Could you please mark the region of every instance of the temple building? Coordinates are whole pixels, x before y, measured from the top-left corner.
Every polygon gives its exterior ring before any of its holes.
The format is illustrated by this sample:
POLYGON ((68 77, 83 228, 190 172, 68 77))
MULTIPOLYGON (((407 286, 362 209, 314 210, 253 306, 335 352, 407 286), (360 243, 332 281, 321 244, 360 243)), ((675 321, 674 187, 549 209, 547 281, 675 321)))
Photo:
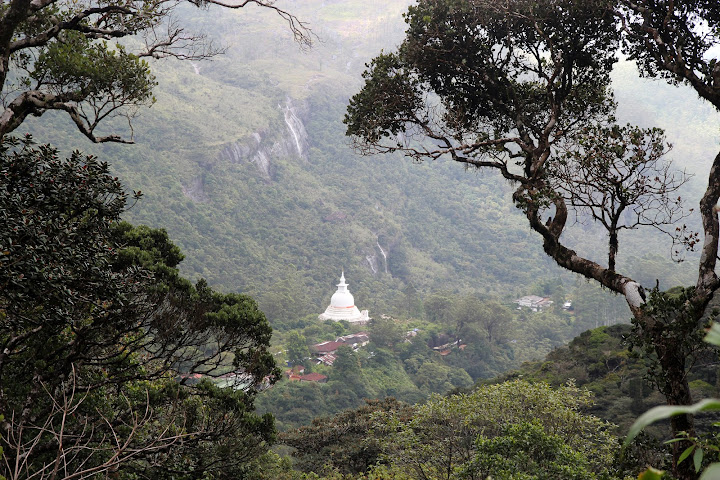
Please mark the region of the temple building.
POLYGON ((344 320, 348 322, 360 324, 367 323, 370 319, 367 310, 360 311, 354 304, 354 298, 348 289, 343 272, 341 276, 337 291, 332 295, 330 304, 327 308, 324 313, 319 315, 319 320, 326 320, 339 321, 344 320))

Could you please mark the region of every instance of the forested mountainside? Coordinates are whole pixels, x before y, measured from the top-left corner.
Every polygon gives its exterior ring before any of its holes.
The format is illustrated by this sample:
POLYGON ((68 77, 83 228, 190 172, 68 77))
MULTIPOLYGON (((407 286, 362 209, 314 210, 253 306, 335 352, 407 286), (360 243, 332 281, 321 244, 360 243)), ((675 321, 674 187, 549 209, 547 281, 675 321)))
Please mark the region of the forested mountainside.
MULTIPOLYGON (((302 51, 270 8, 208 15, 179 7, 182 25, 206 31, 227 51, 210 62, 158 61, 152 66, 158 82, 154 108, 138 111, 131 124, 117 118, 100 128, 133 138, 135 145, 89 145, 64 116, 34 110, 43 118, 25 122, 3 142, 5 244, 1 254, 7 268, 0 301, 5 387, 4 451, 25 463, 42 438, 50 438, 49 455, 37 460, 42 471, 74 462, 89 445, 111 460, 92 469, 116 471, 122 461, 131 476, 150 466, 168 477, 290 478, 426 478, 484 477, 541 472, 544 478, 620 478, 652 465, 676 469, 683 443, 673 443, 674 452, 638 441, 622 454, 617 442, 635 416, 664 399, 651 387, 652 380, 672 404, 668 385, 689 379, 688 397, 717 396, 716 352, 701 340, 717 311, 691 302, 693 288, 667 287, 693 284, 696 252, 672 252, 669 237, 656 231, 622 232, 617 261, 632 288, 634 328, 625 299, 556 267, 513 204, 511 187, 500 176, 442 160, 418 164, 397 155, 362 157, 350 148, 343 119, 351 96, 359 90, 367 61, 385 49, 394 50, 401 37, 407 1, 310 0, 286 5, 318 35, 313 50, 302 51), (370 310, 373 321, 366 325, 319 321, 341 271, 347 278, 357 306, 370 310), (105 447, 120 432, 139 442, 144 458, 116 457, 129 443, 105 447), (269 450, 280 430, 283 444, 295 449, 297 464, 269 450), (681 368, 669 376, 657 346, 667 347, 681 368), (65 419, 77 441, 65 454, 65 419), (542 296, 542 306, 515 299, 530 294, 542 296), (445 457, 442 446, 465 450, 461 456, 445 457), (36 146, 22 132, 59 147, 36 146)), ((677 168, 706 173, 717 144, 717 118, 686 90, 637 79, 631 63, 620 61, 615 72, 619 120, 667 128, 677 168)), ((589 260, 606 263, 607 236, 577 215, 562 240, 589 260)), ((704 438, 689 438, 682 459, 693 453, 695 474, 701 469, 704 438)), ((694 208, 704 185, 691 179, 676 194, 694 208)), ((97 38, 76 32, 57 41, 69 50, 76 33, 89 49, 97 38)), ((688 215, 677 229, 682 234, 697 228, 697 218, 688 215)), ((696 430, 672 428, 675 435, 705 433, 700 420, 696 430)), ((422 29, 433 19, 410 9, 422 29)), ((493 1, 470 5, 497 14, 493 1)), ((570 27, 551 12, 543 21, 570 27)), ((601 77, 590 75, 588 84, 603 85, 601 77)), ((553 216, 531 224, 552 226, 553 216)), ((606 277, 617 278, 612 259, 606 277)), ((585 68, 576 55, 568 65, 585 68)), ((554 222, 565 221, 560 205, 554 222)), ((59 20, 45 9, 49 24, 59 20)))
MULTIPOLYGON (((416 164, 394 156, 360 157, 347 146, 342 118, 348 97, 359 87, 360 73, 371 56, 398 43, 404 29, 401 18, 405 1, 367 3, 348 0, 332 2, 308 1, 288 5, 312 26, 319 39, 311 51, 301 51, 268 11, 223 12, 222 16, 197 16, 190 26, 205 30, 228 51, 211 61, 194 63, 165 60, 153 65, 158 78, 157 103, 133 120, 136 144, 97 147, 82 140, 64 117, 45 116, 31 127, 38 141, 49 141, 63 148, 82 148, 108 161, 130 189, 143 191, 145 197, 125 215, 129 221, 165 228, 186 254, 183 271, 191 277, 203 277, 222 290, 251 293, 274 323, 322 312, 343 267, 358 305, 375 313, 408 314, 408 290, 423 294, 442 289, 488 293, 507 299, 539 292, 538 283, 562 279, 569 287, 575 280, 546 259, 538 242, 512 204, 509 190, 498 176, 468 171, 450 163, 416 164)), ((633 239, 621 244, 619 257, 643 281, 658 278, 664 286, 688 283, 688 268, 671 264, 669 242, 658 235, 646 249, 649 232, 643 233, 643 248, 634 248, 633 239)), ((660 84, 638 87, 622 73, 618 96, 622 113, 630 119, 677 118, 671 105, 659 105, 650 90, 671 88, 660 84)), ((673 129, 670 140, 683 139, 671 155, 689 168, 709 157, 700 151, 712 142, 693 142, 696 131, 705 138, 714 130, 707 116, 693 115, 685 130, 673 129)), ((575 245, 590 250, 606 241, 579 224, 575 245)), ((675 91, 678 102, 694 101, 691 95, 675 91)))
MULTIPOLYGON (((296 470, 320 472, 335 469, 345 473, 361 472, 375 464, 395 463, 403 461, 396 450, 404 450, 383 439, 388 423, 402 429, 411 424, 416 430, 428 414, 434 421, 434 433, 424 432, 425 445, 433 440, 459 441, 469 424, 483 417, 484 409, 510 409, 512 411, 535 408, 538 392, 528 396, 527 383, 539 390, 551 388, 576 400, 585 399, 577 405, 579 413, 590 414, 609 423, 603 423, 604 434, 623 436, 638 416, 652 407, 664 403, 664 398, 652 385, 647 371, 651 361, 627 349, 632 337, 632 326, 623 324, 584 331, 565 346, 553 350, 542 361, 528 362, 518 369, 468 387, 456 388, 453 395, 433 396, 429 401, 414 404, 410 398, 385 398, 383 401, 373 400, 354 408, 347 408, 334 416, 320 411, 311 424, 280 433, 279 444, 292 447, 296 470), (498 397, 491 392, 509 391, 508 397, 498 397), (523 406, 519 410, 514 410, 512 402, 518 401, 523 406), (445 438, 444 425, 453 425, 445 438)), ((277 386, 284 395, 278 395, 272 402, 278 407, 279 426, 287 428, 288 412, 301 417, 322 403, 324 405, 349 399, 356 392, 358 383, 367 386, 382 379, 383 371, 391 364, 385 350, 379 360, 363 360, 364 370, 345 369, 340 375, 326 384, 300 383, 277 386)), ((659 424, 648 430, 650 434, 631 451, 614 459, 615 466, 660 465, 669 459, 659 440, 667 435, 668 424, 659 424)), ((717 372, 712 360, 716 356, 708 352, 707 361, 701 361, 689 372, 694 398, 717 396, 717 372)), ((711 430, 717 415, 705 414, 697 418, 699 430, 711 430)), ((400 381, 394 384, 395 392, 403 396, 403 386, 400 381)), ((423 453, 430 458, 439 453, 429 450, 423 453)), ((603 435, 597 433, 586 438, 596 440, 603 435)), ((551 447, 543 444, 542 451, 549 452, 551 447)), ((439 379, 438 369, 431 378, 439 379)), ((407 356, 406 352, 398 351, 400 357, 407 356)), ((414 448, 404 453, 418 453, 414 448)), ((261 405, 269 399, 263 397, 261 405)))
MULTIPOLYGON (((39 142, 50 141, 62 148, 80 148, 107 160, 128 189, 143 191, 144 197, 124 215, 131 222, 165 229, 186 255, 180 269, 191 278, 202 277, 219 290, 252 294, 275 328, 276 359, 286 361, 287 331, 299 331, 312 342, 334 339, 336 332, 318 325, 317 315, 325 309, 343 268, 358 306, 377 318, 382 314, 418 319, 425 339, 436 334, 458 335, 450 321, 439 321, 438 304, 452 317, 451 303, 437 303, 437 298, 472 296, 512 304, 513 299, 530 294, 552 297, 557 306, 567 300, 573 301, 573 313, 514 313, 510 332, 480 356, 471 351, 440 360, 424 340, 423 344, 388 355, 361 359, 362 369, 374 369, 350 391, 305 403, 299 410, 282 407, 285 390, 329 391, 330 386, 282 385, 260 400, 261 411, 285 412, 278 418, 281 429, 306 423, 315 416, 358 405, 365 396, 394 395, 411 402, 517 367, 524 361, 538 358, 588 328, 630 321, 625 301, 561 270, 543 254, 539 238, 527 228, 526 220, 512 204, 510 187, 496 174, 467 170, 446 160, 417 164, 395 155, 362 157, 350 149, 342 120, 349 97, 358 90, 365 63, 382 49, 393 48, 402 38, 404 1, 367 3, 348 1, 292 3, 294 13, 311 24, 319 39, 310 51, 301 50, 270 12, 250 10, 215 17, 184 12, 191 27, 206 31, 228 51, 208 62, 157 61, 153 66, 158 79, 157 102, 133 119, 135 145, 92 145, 85 142, 65 117, 48 115, 27 125, 39 142), (435 383, 424 380, 442 370, 443 374, 435 383)), ((677 145, 669 155, 690 172, 703 169, 713 147, 714 117, 701 106, 689 113, 681 105, 696 101, 689 92, 663 84, 638 80, 631 63, 621 63, 616 70, 616 92, 621 120, 668 127, 669 140, 677 145)), ((670 241, 665 237, 648 230, 622 237, 618 258, 641 282, 666 287, 692 282, 692 262, 677 264, 670 259, 670 241)), ((570 232, 572 245, 585 251, 602 250, 607 237, 580 220, 570 232)), ((696 204, 700 186, 691 181, 683 194, 696 204)), ((123 130, 124 124, 115 121, 107 130, 123 130)), ((478 340, 475 350, 481 351, 485 342, 478 340)))

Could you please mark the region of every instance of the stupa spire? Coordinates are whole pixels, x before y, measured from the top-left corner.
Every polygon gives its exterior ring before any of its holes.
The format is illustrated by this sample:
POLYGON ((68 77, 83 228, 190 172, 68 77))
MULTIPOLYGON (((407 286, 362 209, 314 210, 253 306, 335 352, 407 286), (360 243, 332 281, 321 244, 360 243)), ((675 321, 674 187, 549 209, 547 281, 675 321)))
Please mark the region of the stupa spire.
POLYGON ((340 281, 340 284, 336 285, 339 286, 347 286, 347 284, 344 275, 344 270, 342 270, 340 281))

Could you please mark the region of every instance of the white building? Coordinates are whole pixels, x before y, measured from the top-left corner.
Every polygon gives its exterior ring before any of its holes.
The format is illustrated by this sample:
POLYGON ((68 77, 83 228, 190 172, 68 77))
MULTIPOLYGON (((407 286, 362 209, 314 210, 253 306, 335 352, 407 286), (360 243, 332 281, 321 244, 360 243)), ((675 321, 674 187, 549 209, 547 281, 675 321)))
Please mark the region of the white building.
POLYGON ((354 304, 354 296, 348 291, 348 286, 345 282, 344 271, 341 276, 337 291, 332 295, 330 304, 327 308, 324 313, 319 315, 319 320, 326 320, 339 321, 344 320, 353 323, 361 324, 366 323, 370 320, 367 310, 360 311, 354 304))
POLYGON ((528 295, 514 301, 514 303, 518 304, 518 308, 525 307, 532 309, 532 311, 538 311, 550 306, 554 302, 548 297, 541 297, 534 295, 528 295))

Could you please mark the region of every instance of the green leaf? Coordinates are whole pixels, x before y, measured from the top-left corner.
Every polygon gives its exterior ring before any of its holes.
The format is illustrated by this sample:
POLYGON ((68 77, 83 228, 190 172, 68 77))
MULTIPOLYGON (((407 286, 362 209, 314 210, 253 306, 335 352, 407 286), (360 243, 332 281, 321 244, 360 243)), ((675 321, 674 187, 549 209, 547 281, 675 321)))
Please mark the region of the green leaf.
POLYGON ((638 480, 660 480, 665 472, 661 470, 658 470, 650 467, 645 471, 638 476, 638 480))
POLYGON ((706 468, 703 472, 699 480, 714 480, 720 477, 720 463, 713 463, 706 468))
POLYGON ((668 445, 674 443, 675 443, 686 440, 686 438, 673 438, 675 439, 671 439, 664 442, 664 444, 668 445))
POLYGON ((693 451, 695 449, 695 445, 691 445, 691 446, 685 449, 679 457, 677 462, 678 464, 685 460, 693 451))
POLYGON ((623 446, 627 446, 645 427, 657 421, 669 418, 676 415, 685 414, 695 414, 701 411, 707 411, 720 410, 720 399, 705 399, 693 405, 685 406, 661 406, 655 407, 640 416, 631 427, 625 440, 623 446))
POLYGON ((720 346, 720 324, 716 323, 713 323, 706 336, 704 337, 704 341, 713 345, 720 346))
POLYGON ((701 467, 704 454, 703 450, 699 447, 695 452, 693 458, 695 470, 697 472, 699 472, 701 467))

